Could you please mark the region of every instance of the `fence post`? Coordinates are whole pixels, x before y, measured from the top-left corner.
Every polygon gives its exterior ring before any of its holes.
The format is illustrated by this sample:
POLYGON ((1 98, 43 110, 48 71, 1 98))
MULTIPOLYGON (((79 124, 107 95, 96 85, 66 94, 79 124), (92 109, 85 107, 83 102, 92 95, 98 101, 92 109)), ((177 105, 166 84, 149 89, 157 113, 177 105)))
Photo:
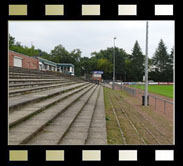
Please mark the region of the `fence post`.
POLYGON ((155 98, 155 110, 156 108, 156 96, 155 98))
POLYGON ((166 101, 164 99, 164 114, 166 114, 166 101))

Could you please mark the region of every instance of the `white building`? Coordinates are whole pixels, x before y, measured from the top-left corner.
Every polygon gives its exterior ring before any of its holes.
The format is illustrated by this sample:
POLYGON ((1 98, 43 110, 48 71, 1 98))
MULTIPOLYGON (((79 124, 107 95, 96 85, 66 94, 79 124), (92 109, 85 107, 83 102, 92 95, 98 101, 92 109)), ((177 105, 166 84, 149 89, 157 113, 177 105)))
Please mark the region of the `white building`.
POLYGON ((39 68, 40 70, 51 71, 55 71, 60 72, 64 74, 74 75, 74 65, 70 63, 56 63, 43 58, 38 57, 39 63, 39 68))

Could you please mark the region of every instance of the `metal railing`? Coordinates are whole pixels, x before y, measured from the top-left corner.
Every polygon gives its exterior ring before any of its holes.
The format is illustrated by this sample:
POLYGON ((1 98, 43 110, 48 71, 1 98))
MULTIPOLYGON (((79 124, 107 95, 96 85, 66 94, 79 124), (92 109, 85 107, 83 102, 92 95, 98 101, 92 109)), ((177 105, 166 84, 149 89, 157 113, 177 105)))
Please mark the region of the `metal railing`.
MULTIPOLYGON (((164 114, 171 113, 172 115, 173 111, 174 102, 167 100, 158 96, 156 96, 151 94, 147 95, 149 96, 149 105, 153 106, 156 109, 154 110, 163 111, 164 114)), ((135 97, 138 97, 141 101, 142 99, 142 95, 143 97, 144 93, 142 90, 134 88, 128 87, 130 86, 123 85, 118 82, 119 83, 115 83, 115 89, 120 90, 122 90, 135 97)), ((108 88, 112 88, 112 84, 110 84, 111 80, 108 80, 101 84, 104 86, 108 88)))
POLYGON ((136 90, 125 86, 122 86, 122 90, 123 90, 130 94, 134 96, 136 96, 136 92, 137 94, 136 90))
MULTIPOLYGON (((158 109, 159 111, 160 105, 162 109, 162 103, 163 105, 163 111, 165 115, 167 112, 167 110, 169 110, 173 111, 173 108, 174 102, 167 100, 158 96, 153 95, 149 94, 148 97, 149 95, 149 105, 150 105, 154 106, 157 111, 158 109), (159 102, 158 104, 158 101, 161 101, 161 103, 159 102), (171 104, 171 108, 167 106, 170 106, 171 104)), ((136 96, 141 98, 144 94, 142 91, 132 88, 126 86, 122 86, 122 90, 123 90, 130 94, 131 95, 136 96)))
POLYGON ((157 108, 157 100, 159 100, 163 102, 164 107, 163 111, 164 109, 164 114, 168 113, 167 112, 167 108, 168 110, 167 106, 168 104, 172 105, 172 109, 173 107, 174 102, 168 101, 170 100, 163 99, 159 97, 151 95, 149 95, 150 97, 154 99, 154 106, 156 110, 157 108))

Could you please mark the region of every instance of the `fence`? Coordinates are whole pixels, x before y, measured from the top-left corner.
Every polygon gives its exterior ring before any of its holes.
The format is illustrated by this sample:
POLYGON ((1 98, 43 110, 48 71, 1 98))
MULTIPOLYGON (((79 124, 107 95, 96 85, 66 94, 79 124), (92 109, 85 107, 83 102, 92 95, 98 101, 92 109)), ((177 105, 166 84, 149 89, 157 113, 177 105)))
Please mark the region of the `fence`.
MULTIPOLYGON (((173 116, 173 110, 174 102, 171 101, 151 94, 147 95, 149 96, 149 105, 154 107, 154 109, 172 118, 173 116)), ((144 91, 143 91, 139 89, 129 87, 125 85, 123 85, 119 83, 115 83, 115 89, 120 90, 122 90, 128 93, 133 96, 139 98, 142 102, 142 96, 144 95, 144 91)), ((109 81, 102 84, 102 85, 109 88, 112 88, 112 85, 108 83, 109 81)))
POLYGON ((152 101, 151 104, 153 101, 152 100, 154 100, 154 102, 153 106, 154 104, 155 109, 158 109, 158 100, 162 102, 163 106, 164 109, 163 110, 165 115, 167 113, 167 109, 168 111, 170 107, 167 106, 170 105, 171 105, 173 111, 173 105, 174 103, 170 101, 166 100, 156 96, 150 95, 148 96, 151 97, 151 101, 152 101))
POLYGON ((130 94, 134 96, 136 96, 136 92, 137 94, 136 90, 125 86, 122 86, 122 90, 123 90, 130 94))
POLYGON ((104 82, 106 83, 100 83, 101 85, 107 88, 111 88, 112 90, 112 85, 109 85, 111 84, 104 82))
MULTIPOLYGON (((149 96, 149 105, 153 106, 155 109, 155 110, 163 112, 165 114, 170 115, 168 116, 173 116, 173 110, 174 102, 171 101, 151 94, 147 95, 149 96)), ((142 95, 143 97, 144 93, 142 90, 140 90, 133 88, 128 87, 123 85, 121 89, 125 91, 131 95, 138 97, 141 101, 142 99, 142 95)))

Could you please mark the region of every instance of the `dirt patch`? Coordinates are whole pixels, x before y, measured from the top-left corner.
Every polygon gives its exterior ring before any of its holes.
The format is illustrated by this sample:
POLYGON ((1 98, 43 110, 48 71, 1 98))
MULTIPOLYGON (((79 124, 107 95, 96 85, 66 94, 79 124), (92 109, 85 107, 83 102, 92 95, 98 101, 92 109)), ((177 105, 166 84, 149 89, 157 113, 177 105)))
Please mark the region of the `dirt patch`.
POLYGON ((163 134, 168 140, 169 138, 171 139, 167 142, 172 142, 173 138, 173 121, 168 118, 167 115, 163 114, 161 114, 153 109, 153 107, 145 107, 140 104, 138 99, 124 92, 120 91, 120 92, 124 98, 125 101, 135 108, 136 111, 145 119, 146 119, 147 122, 152 124, 155 128, 156 128, 157 132, 156 136, 157 135, 161 136, 163 134))
MULTIPOLYGON (((111 100, 113 103, 115 110, 117 116, 119 120, 122 131, 123 130, 127 145, 128 144, 134 144, 141 145, 145 144, 150 145, 169 145, 173 144, 173 121, 166 117, 168 116, 166 115, 153 110, 151 106, 147 107, 142 106, 140 101, 138 97, 134 97, 123 91, 119 90, 112 90, 107 88, 103 88, 105 89, 105 94, 104 94, 107 99, 105 103, 109 106, 107 111, 106 113, 109 119, 111 119, 112 113, 111 109, 109 102, 110 98, 108 97, 111 96, 111 100), (107 113, 108 112, 110 112, 111 110, 111 114, 107 113)), ((112 131, 108 130, 108 134, 111 140, 113 140, 113 134, 109 134, 112 131)), ((117 141, 108 141, 109 144, 117 144, 117 141)), ((113 126, 113 130, 118 127, 116 126, 118 125, 113 126)), ((109 123, 106 125, 110 125, 111 122, 108 119, 109 123)), ((114 116, 113 118, 113 124, 115 121, 114 116)), ((109 126, 106 128, 110 128, 110 126, 109 126)), ((121 139, 120 136, 119 139, 121 139)), ((117 129, 115 130, 118 131, 117 129)))
MULTIPOLYGON (((169 98, 165 96, 160 95, 153 93, 149 93, 150 97, 149 95, 149 108, 150 106, 152 110, 155 111, 160 114, 164 116, 169 120, 173 121, 174 117, 174 104, 172 104, 173 100, 172 98, 169 98), (163 101, 163 99, 166 100, 166 101, 163 101), (169 102, 165 102, 168 101, 170 101, 170 104, 169 102), (151 97, 154 96, 156 97, 151 97), (160 98, 162 99, 159 99, 160 98)), ((142 104, 142 96, 144 95, 144 91, 133 87, 129 87, 136 90, 136 94, 132 96, 135 97, 139 100, 140 101, 138 101, 136 106, 141 106, 142 104)), ((123 88, 115 86, 117 87, 116 88, 116 89, 120 90, 123 88)), ((128 87, 130 86, 126 86, 128 87)))

